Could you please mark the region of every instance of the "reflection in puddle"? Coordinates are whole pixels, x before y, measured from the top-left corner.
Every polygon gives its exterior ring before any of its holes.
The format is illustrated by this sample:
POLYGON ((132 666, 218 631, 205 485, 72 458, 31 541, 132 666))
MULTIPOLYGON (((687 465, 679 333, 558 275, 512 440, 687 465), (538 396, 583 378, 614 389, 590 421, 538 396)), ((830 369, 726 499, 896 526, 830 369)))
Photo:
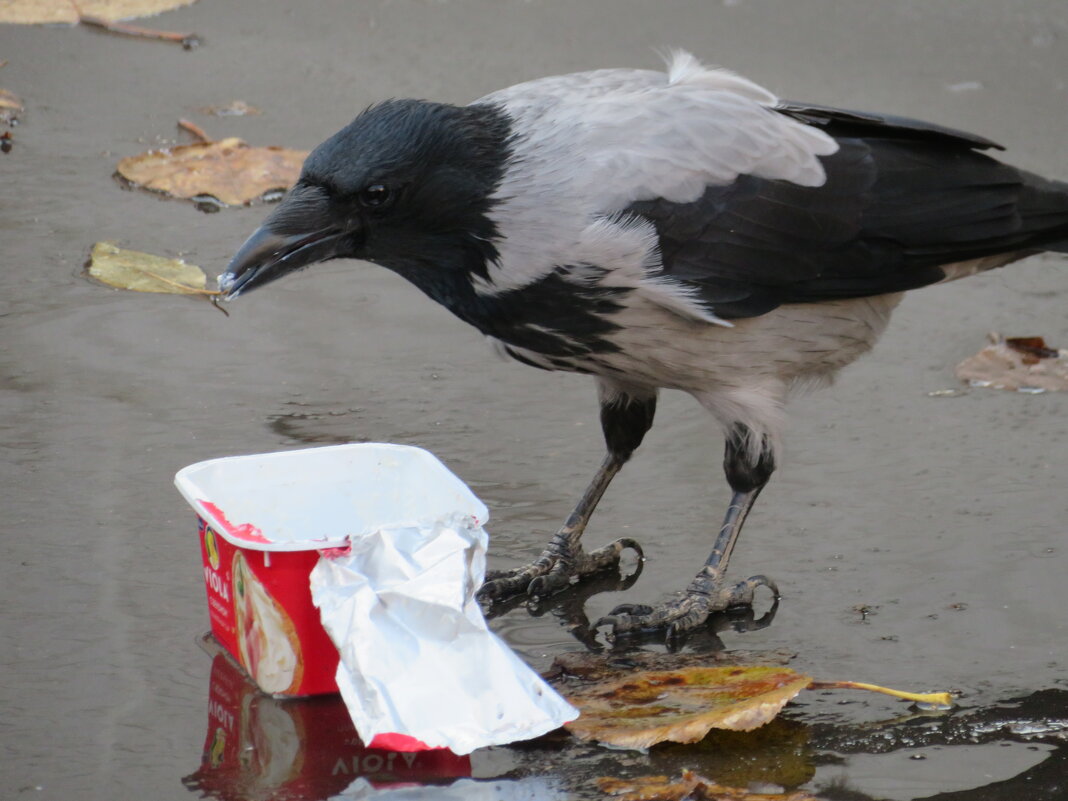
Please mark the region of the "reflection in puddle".
POLYGON ((378 788, 401 784, 445 782, 471 774, 471 758, 457 756, 445 750, 406 753, 365 747, 359 739, 341 697, 336 695, 299 699, 279 699, 261 693, 225 653, 218 652, 213 659, 209 689, 207 731, 200 769, 183 780, 186 786, 206 797, 235 801, 281 797, 311 801, 336 796, 360 778, 367 787, 378 788))
POLYGON ((688 769, 727 785, 771 794, 803 790, 827 801, 907 801, 988 801, 1063 798, 1068 768, 1068 690, 1045 690, 995 706, 936 715, 916 714, 874 724, 806 719, 805 707, 798 707, 752 733, 713 731, 702 742, 691 745, 664 744, 645 752, 607 750, 558 733, 509 747, 483 749, 463 758, 444 750, 409 753, 364 747, 339 696, 279 699, 261 693, 226 654, 215 648, 208 692, 206 734, 200 767, 182 782, 199 796, 230 801, 260 801, 282 798, 292 801, 430 801, 561 801, 575 799, 605 799, 594 783, 597 776, 632 777, 662 774, 675 777, 688 769))
POLYGON ((516 780, 484 781, 461 779, 448 786, 413 786, 380 788, 363 778, 357 780, 341 794, 335 797, 336 801, 562 801, 571 797, 555 789, 551 781, 542 776, 516 780))

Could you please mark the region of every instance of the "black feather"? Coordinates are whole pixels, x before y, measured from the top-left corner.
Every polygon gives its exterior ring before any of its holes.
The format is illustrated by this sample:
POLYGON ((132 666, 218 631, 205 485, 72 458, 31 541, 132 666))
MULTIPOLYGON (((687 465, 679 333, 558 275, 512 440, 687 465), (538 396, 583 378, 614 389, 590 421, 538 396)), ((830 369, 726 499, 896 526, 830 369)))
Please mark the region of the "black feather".
POLYGON ((838 137, 855 137, 876 136, 882 138, 902 138, 911 141, 925 141, 944 144, 961 145, 972 148, 1005 150, 1003 146, 983 137, 932 123, 900 116, 834 108, 817 104, 799 103, 791 101, 781 101, 775 110, 785 115, 814 126, 827 128, 832 135, 838 137))
POLYGON ((620 326, 613 318, 623 307, 622 301, 631 290, 625 288, 600 286, 594 279, 601 270, 584 264, 582 269, 584 280, 570 279, 573 268, 560 267, 538 280, 522 287, 494 295, 478 296, 472 293, 470 306, 456 311, 479 329, 509 345, 552 357, 562 358, 617 351, 618 347, 607 337, 620 326))
POLYGON ((727 319, 760 315, 782 304, 868 296, 917 288, 944 279, 943 265, 990 255, 1062 247, 1068 236, 1068 185, 1039 178, 976 152, 973 139, 932 126, 917 130, 897 123, 882 125, 873 120, 844 122, 826 113, 828 131, 867 129, 890 133, 885 137, 840 137, 837 153, 821 159, 828 179, 821 187, 804 187, 789 182, 742 176, 727 187, 709 187, 698 201, 682 205, 660 199, 632 204, 627 211, 651 221, 658 232, 664 274, 692 286, 717 315, 727 319))

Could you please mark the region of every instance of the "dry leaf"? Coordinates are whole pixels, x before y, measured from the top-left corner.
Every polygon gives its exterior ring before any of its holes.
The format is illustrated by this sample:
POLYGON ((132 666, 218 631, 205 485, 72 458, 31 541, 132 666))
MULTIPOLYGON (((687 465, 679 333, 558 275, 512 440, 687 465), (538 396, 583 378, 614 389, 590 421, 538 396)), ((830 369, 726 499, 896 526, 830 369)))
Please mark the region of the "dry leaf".
POLYGON ((230 138, 215 142, 201 142, 148 152, 120 160, 117 170, 123 178, 140 187, 185 199, 209 195, 226 205, 242 205, 260 198, 267 192, 287 189, 296 181, 307 152, 275 147, 251 147, 238 138, 230 138))
POLYGON ((1049 348, 1041 337, 1008 338, 992 335, 992 344, 984 348, 977 354, 961 362, 956 369, 957 377, 973 386, 1003 389, 1025 392, 1068 391, 1068 350, 1049 348))
POLYGON ((700 741, 712 728, 748 731, 763 725, 775 717, 785 704, 811 683, 812 678, 787 668, 774 666, 722 667, 686 667, 676 671, 648 671, 585 686, 563 689, 564 696, 581 711, 580 717, 565 727, 578 738, 629 748, 645 748, 666 740, 687 743, 700 741))
POLYGON ((617 797, 622 801, 725 801, 819 801, 815 797, 803 792, 780 794, 752 793, 742 789, 723 786, 686 769, 679 780, 671 781, 665 776, 652 776, 627 779, 603 777, 596 780, 597 787, 608 795, 617 797))
POLYGON ((88 267, 89 274, 96 279, 113 287, 142 292, 181 294, 218 294, 206 288, 206 276, 199 267, 174 259, 169 259, 140 252, 122 249, 109 242, 99 242, 94 245, 88 267))
POLYGON ((754 653, 719 652, 711 654, 671 654, 637 653, 624 655, 571 653, 558 656, 546 677, 555 688, 581 711, 578 719, 564 726, 576 737, 625 748, 646 748, 662 741, 699 742, 713 729, 748 732, 772 721, 787 702, 804 689, 849 689, 883 693, 934 709, 951 709, 953 700, 948 693, 916 694, 863 683, 842 681, 820 682, 783 666, 793 655, 784 652, 754 653), (765 664, 739 664, 739 659, 751 662, 756 659, 765 664))
POLYGON ((192 4, 196 0, 77 0, 77 4, 70 0, 0 0, 0 23, 33 24, 65 23, 70 24, 78 23, 82 15, 94 17, 111 22, 141 17, 153 16, 173 9, 192 4))

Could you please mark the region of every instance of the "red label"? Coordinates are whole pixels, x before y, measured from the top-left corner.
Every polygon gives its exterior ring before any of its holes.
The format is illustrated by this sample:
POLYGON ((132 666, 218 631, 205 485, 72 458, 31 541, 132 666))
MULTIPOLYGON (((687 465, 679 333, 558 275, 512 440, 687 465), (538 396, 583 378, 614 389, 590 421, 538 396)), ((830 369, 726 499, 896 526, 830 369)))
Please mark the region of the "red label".
POLYGON ((280 695, 307 695, 338 692, 334 677, 339 659, 337 651, 321 624, 318 611, 311 602, 309 575, 319 558, 317 551, 269 552, 236 547, 200 519, 199 528, 209 615, 214 636, 266 693, 280 695))

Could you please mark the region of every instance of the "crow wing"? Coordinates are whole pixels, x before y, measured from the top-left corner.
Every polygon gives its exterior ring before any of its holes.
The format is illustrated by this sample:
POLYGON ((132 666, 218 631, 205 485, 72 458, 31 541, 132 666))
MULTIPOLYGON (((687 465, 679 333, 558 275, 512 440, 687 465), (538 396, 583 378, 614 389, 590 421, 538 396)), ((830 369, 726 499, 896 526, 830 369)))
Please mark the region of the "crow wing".
POLYGON ((776 111, 822 130, 838 141, 838 152, 821 158, 827 180, 820 186, 802 186, 792 182, 742 175, 727 186, 709 186, 696 202, 676 203, 662 199, 634 202, 625 211, 651 221, 659 237, 663 276, 687 286, 721 319, 760 315, 782 304, 868 296, 907 290, 944 280, 943 265, 997 254, 1063 247, 1068 239, 1068 184, 1048 181, 999 162, 977 150, 1000 147, 989 140, 919 121, 784 102, 776 111))

